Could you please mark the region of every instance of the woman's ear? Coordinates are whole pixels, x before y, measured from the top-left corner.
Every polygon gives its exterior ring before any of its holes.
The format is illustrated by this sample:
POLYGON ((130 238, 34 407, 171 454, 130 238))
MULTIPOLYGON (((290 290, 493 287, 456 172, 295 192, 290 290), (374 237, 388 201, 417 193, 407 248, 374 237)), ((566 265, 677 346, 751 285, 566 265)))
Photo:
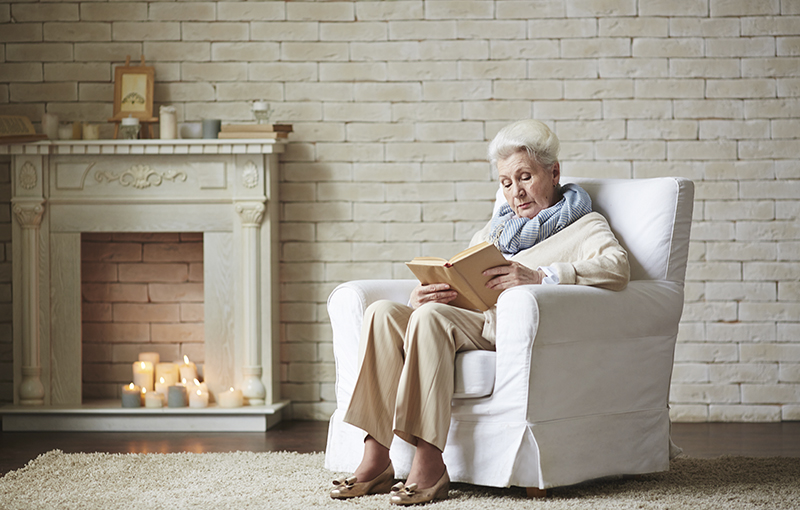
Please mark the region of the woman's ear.
POLYGON ((554 187, 557 187, 559 183, 560 179, 560 163, 556 161, 553 165, 553 170, 552 168, 553 176, 552 174, 553 179, 553 183, 554 187))

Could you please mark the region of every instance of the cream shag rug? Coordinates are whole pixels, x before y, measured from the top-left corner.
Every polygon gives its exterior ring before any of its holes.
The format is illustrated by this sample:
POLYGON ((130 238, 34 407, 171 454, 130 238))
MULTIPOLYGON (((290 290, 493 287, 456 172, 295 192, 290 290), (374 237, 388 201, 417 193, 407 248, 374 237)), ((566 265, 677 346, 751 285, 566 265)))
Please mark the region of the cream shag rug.
MULTIPOLYGON (((334 475, 323 468, 323 454, 272 453, 140 454, 68 454, 55 450, 40 456, 21 469, 9 473, 0 480, 0 508, 5 510, 72 509, 236 509, 299 509, 318 508, 359 509, 398 508, 388 504, 388 495, 377 495, 346 501, 334 501, 327 496, 334 475)), ((453 483, 449 500, 428 505, 432 509, 543 509, 550 510, 573 509, 796 509, 800 508, 800 459, 727 457, 704 459, 680 457, 672 461, 670 472, 642 476, 638 479, 606 479, 553 490, 550 498, 539 500, 528 500, 520 488, 498 489, 453 483)))

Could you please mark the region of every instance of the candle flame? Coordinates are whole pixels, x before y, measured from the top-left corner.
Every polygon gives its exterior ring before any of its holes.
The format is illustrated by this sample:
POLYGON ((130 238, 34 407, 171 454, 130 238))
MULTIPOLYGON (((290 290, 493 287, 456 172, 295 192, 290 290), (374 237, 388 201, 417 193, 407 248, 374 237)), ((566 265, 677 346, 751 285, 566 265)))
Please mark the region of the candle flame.
POLYGON ((182 378, 181 381, 182 384, 185 385, 186 385, 186 381, 187 382, 185 378, 182 378))
POLYGON ((143 393, 141 394, 145 394, 147 393, 147 389, 143 387, 141 392, 143 393))
POLYGON ((235 391, 233 387, 230 387, 229 391, 232 392, 234 392, 235 391))
POLYGON ((162 377, 160 377, 160 384, 165 384, 165 379, 162 377))
POLYGON ((193 381, 196 386, 199 386, 200 385, 200 381, 196 378, 194 378, 193 381))
POLYGON ((196 392, 196 393, 198 396, 202 396, 202 392, 199 388, 196 392))
POLYGON ((144 361, 140 362, 140 365, 141 369, 145 369, 146 367, 146 365, 144 361))
POLYGON ((130 383, 129 388, 129 389, 133 390, 135 387, 134 383, 130 383))
POLYGON ((189 359, 187 355, 184 355, 184 363, 188 365, 189 363, 189 359))

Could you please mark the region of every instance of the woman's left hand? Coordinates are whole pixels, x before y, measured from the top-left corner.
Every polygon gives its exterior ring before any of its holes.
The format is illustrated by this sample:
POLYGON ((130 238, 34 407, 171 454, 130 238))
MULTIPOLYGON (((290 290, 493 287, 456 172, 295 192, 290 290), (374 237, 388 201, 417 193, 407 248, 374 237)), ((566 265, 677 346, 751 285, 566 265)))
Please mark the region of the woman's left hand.
POLYGON ((495 276, 487 282, 486 287, 495 290, 504 290, 518 285, 535 284, 540 284, 546 276, 543 271, 531 269, 515 261, 510 261, 510 265, 491 268, 482 273, 486 276, 495 276))

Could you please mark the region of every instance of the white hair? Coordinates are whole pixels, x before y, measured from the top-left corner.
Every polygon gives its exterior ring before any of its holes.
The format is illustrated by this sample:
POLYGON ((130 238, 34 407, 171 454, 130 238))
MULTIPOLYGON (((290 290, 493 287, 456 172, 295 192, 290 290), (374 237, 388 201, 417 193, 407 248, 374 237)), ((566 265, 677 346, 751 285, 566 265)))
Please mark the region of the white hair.
POLYGON ((494 169, 498 161, 504 159, 524 149, 533 161, 547 169, 551 168, 558 160, 560 143, 557 137, 546 124, 536 120, 528 119, 515 122, 504 127, 500 130, 490 144, 488 150, 488 157, 494 169))

